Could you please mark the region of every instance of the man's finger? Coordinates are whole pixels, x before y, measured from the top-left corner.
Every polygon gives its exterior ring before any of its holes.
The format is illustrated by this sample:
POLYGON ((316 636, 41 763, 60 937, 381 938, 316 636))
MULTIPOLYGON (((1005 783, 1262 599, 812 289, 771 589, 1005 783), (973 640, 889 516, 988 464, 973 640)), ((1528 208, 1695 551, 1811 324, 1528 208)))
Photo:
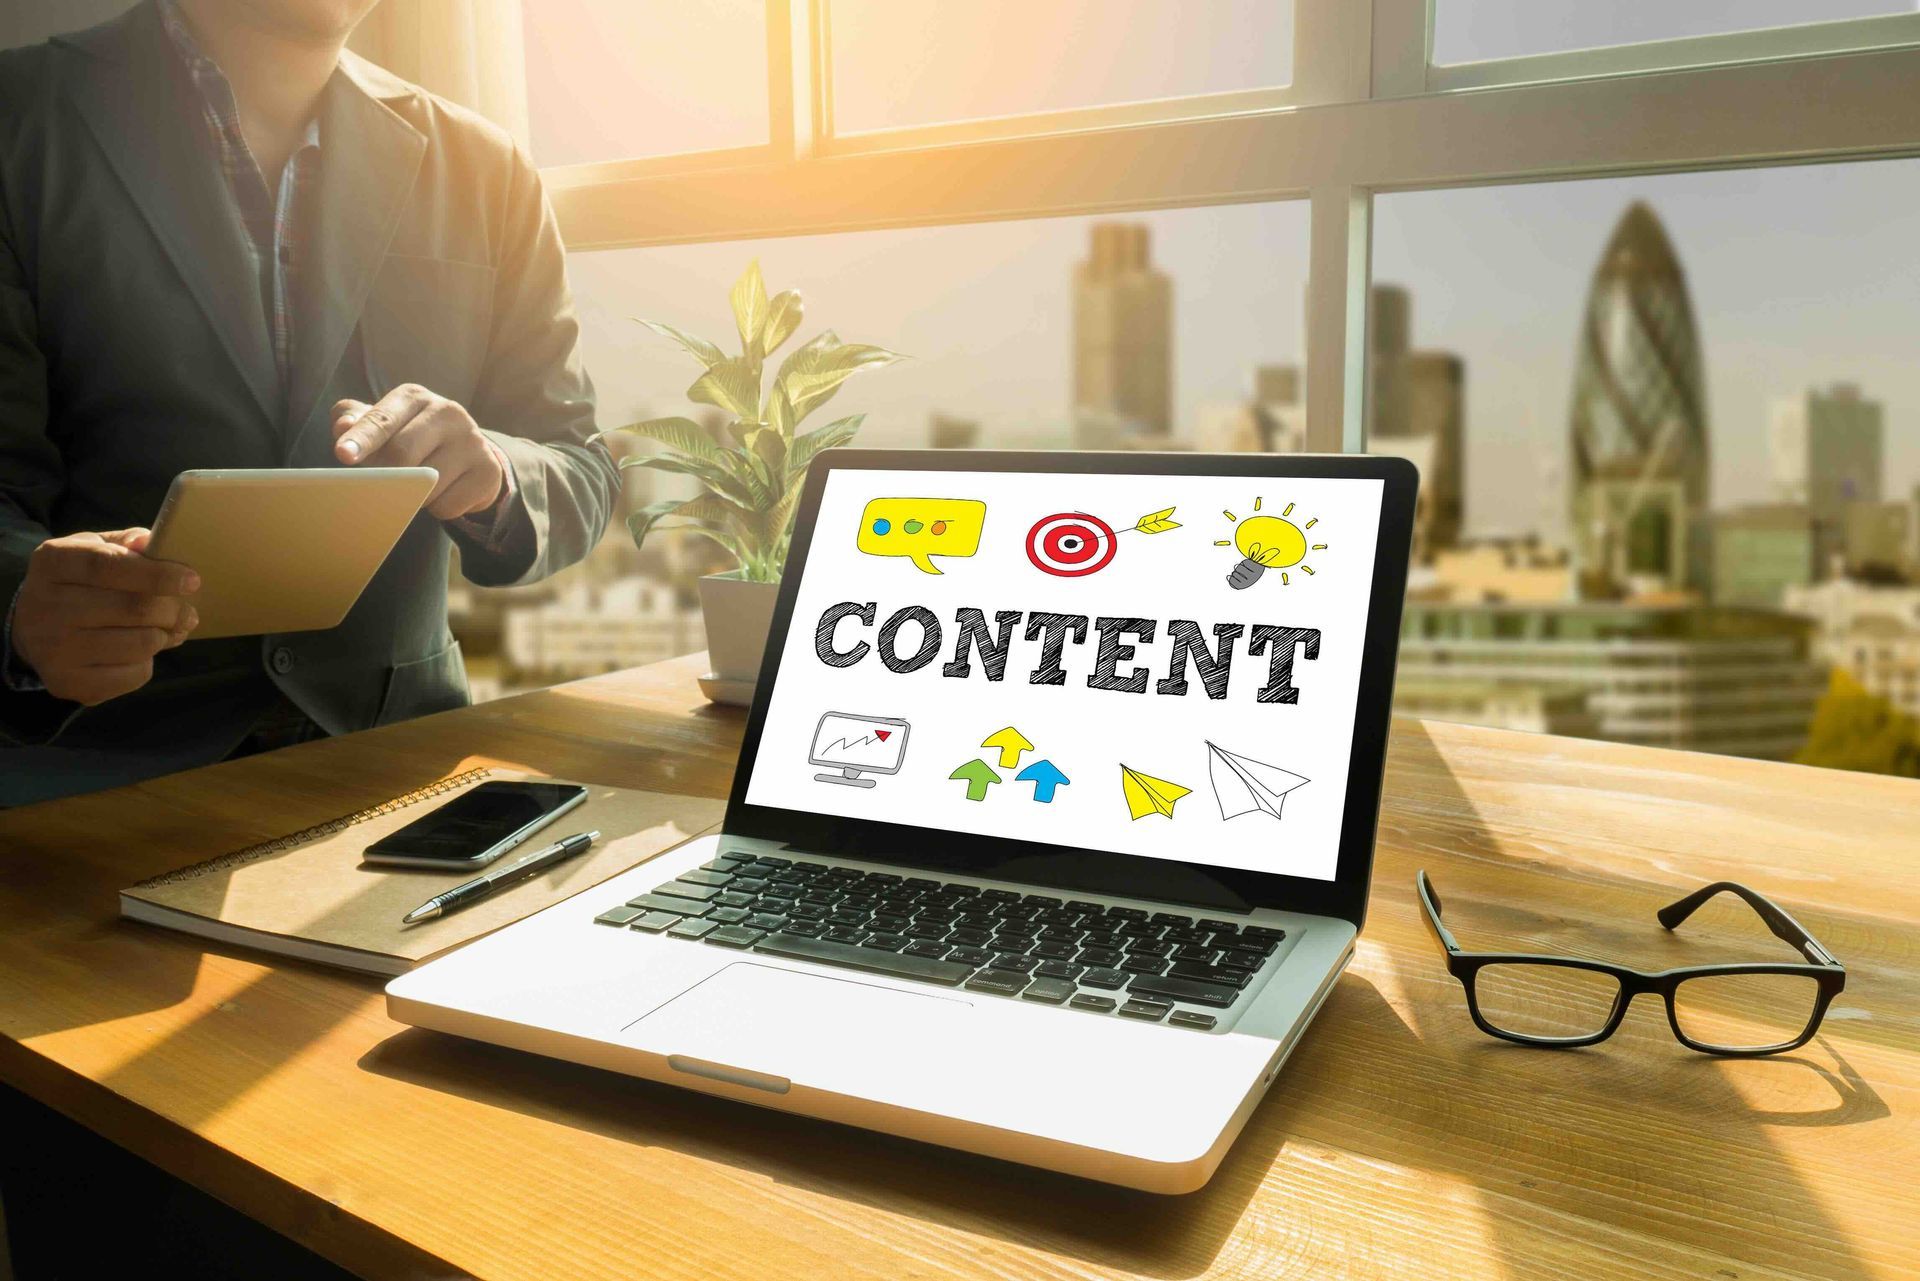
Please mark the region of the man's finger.
POLYGON ((191 631, 198 623, 197 611, 181 597, 116 591, 60 583, 53 588, 53 599, 63 617, 76 627, 154 627, 169 631, 191 631))
POLYGON ((132 527, 121 530, 104 532, 100 534, 101 539, 136 552, 144 552, 151 539, 151 530, 144 527, 132 527))
POLYGON ((52 581, 111 590, 151 595, 184 595, 199 590, 199 576, 188 566, 175 562, 149 559, 114 543, 68 545, 43 544, 36 554, 46 557, 52 581))
POLYGON ((336 455, 343 463, 356 463, 375 453, 428 404, 430 397, 424 389, 413 384, 404 384, 389 392, 376 403, 352 416, 336 420, 336 455))
POLYGON ((58 688, 49 683, 49 689, 55 696, 93 706, 131 692, 145 685, 152 677, 152 660, 148 659, 116 665, 89 666, 73 669, 64 676, 58 688))
POLYGON ((89 628, 70 640, 72 660, 84 666, 110 666, 143 662, 168 645, 172 633, 165 629, 153 627, 89 628))

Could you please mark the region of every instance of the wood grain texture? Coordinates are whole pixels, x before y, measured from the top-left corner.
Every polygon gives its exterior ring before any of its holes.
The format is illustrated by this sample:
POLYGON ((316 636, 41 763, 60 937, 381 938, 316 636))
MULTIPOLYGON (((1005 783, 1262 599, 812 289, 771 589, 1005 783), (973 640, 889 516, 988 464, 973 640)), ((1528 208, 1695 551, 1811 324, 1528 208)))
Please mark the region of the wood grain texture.
POLYGON ((376 980, 227 952, 115 919, 117 888, 201 856, 322 820, 477 763, 716 797, 729 783, 742 718, 699 700, 698 656, 110 792, 0 814, 0 1076, 347 1267, 372 1277, 922 1278, 1643 1277, 1893 1277, 1920 1274, 1912 1177, 1920 1158, 1920 783, 1414 721, 1396 723, 1371 909, 1356 961, 1209 1188, 1175 1200, 1115 1190, 402 1027, 387 1020, 376 980), (1792 955, 1732 905, 1710 907, 1675 936, 1658 928, 1653 910, 1706 880, 1733 876, 1774 894, 1849 965, 1849 985, 1815 1043, 1781 1059, 1722 1063, 1681 1049, 1653 1002, 1641 1002, 1615 1039, 1593 1050, 1556 1054, 1500 1045, 1476 1032, 1417 915, 1411 878, 1430 870, 1465 947, 1561 950, 1649 966, 1792 955))

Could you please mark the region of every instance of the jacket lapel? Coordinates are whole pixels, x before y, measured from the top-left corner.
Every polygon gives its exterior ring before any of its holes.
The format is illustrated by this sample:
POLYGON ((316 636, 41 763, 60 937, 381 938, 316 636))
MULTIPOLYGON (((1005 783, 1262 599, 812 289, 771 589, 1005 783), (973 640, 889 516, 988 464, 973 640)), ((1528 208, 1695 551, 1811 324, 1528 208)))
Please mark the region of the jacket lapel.
POLYGON ((303 212, 311 235, 309 260, 300 280, 287 422, 289 456, 315 413, 352 336, 401 217, 411 197, 427 144, 425 136, 377 96, 374 82, 363 82, 355 56, 347 53, 328 86, 321 105, 319 178, 312 206, 303 212))
POLYGON ((141 5, 120 21, 60 39, 94 60, 74 103, 125 188, 175 266, 185 286, 212 323, 263 413, 277 425, 283 410, 257 282, 241 224, 211 151, 200 109, 153 6, 141 5))

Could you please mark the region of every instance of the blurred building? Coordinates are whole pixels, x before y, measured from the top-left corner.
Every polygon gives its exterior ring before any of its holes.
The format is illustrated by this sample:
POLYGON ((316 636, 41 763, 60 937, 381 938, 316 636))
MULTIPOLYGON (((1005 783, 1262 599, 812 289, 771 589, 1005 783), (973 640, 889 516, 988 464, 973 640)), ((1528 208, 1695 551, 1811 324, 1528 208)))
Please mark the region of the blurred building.
POLYGON ((1913 544, 1915 511, 1911 504, 1895 501, 1857 501, 1847 503, 1842 510, 1838 549, 1843 570, 1847 573, 1876 572, 1886 577, 1912 576, 1917 567, 1913 544))
POLYGON ((1542 718, 1556 705, 1563 725, 1574 713, 1552 702, 1569 690, 1582 691, 1595 735, 1614 741, 1772 759, 1788 759, 1804 744, 1814 707, 1825 685, 1825 669, 1811 656, 1812 623, 1783 613, 1689 606, 1652 607, 1594 603, 1522 606, 1428 604, 1414 601, 1403 616, 1395 706, 1415 715, 1456 691, 1460 698, 1511 709, 1513 702, 1490 699, 1485 690, 1534 689, 1542 718))
POLYGON ((1265 364, 1256 366, 1252 371, 1251 399, 1254 403, 1299 406, 1302 402, 1300 369, 1297 365, 1265 364))
POLYGON ((978 447, 980 442, 981 424, 977 419, 964 418, 936 412, 930 415, 929 430, 929 447, 936 449, 969 449, 978 447))
POLYGON ((1707 574, 1708 420, 1699 339, 1684 273, 1664 228, 1647 204, 1634 202, 1615 227, 1590 282, 1580 333, 1570 419, 1571 540, 1582 595, 1600 598, 1702 585, 1707 574))
POLYGON ((1438 550, 1428 562, 1415 568, 1409 576, 1408 599, 1441 604, 1552 604, 1569 602, 1573 597, 1571 568, 1566 550, 1546 545, 1536 534, 1520 536, 1478 538, 1464 545, 1438 550))
POLYGON ((1880 403, 1864 398, 1854 384, 1836 383, 1825 390, 1811 389, 1799 396, 1774 403, 1769 443, 1775 496, 1780 501, 1806 505, 1816 522, 1838 542, 1847 504, 1858 502, 1878 503, 1882 496, 1884 468, 1884 410, 1880 403))
POLYGON ((505 615, 501 654, 504 677, 509 685, 545 684, 646 664, 703 649, 705 641, 699 610, 686 604, 667 584, 648 579, 630 578, 604 584, 576 583, 555 598, 537 606, 513 609, 505 615))
POLYGON ((1171 280, 1150 264, 1150 230, 1143 224, 1102 222, 1092 225, 1090 256, 1074 267, 1074 410, 1077 429, 1084 420, 1090 438, 1081 447, 1116 448, 1112 436, 1139 435, 1155 439, 1163 448, 1173 425, 1173 304, 1171 280))
POLYGON ((1851 674, 1867 691, 1885 699, 1906 714, 1920 718, 1920 587, 1873 585, 1839 578, 1818 585, 1790 590, 1783 601, 1787 610, 1810 619, 1815 625, 1815 652, 1822 660, 1851 674))
POLYGON ((1383 284, 1372 287, 1369 302, 1368 400, 1365 411, 1368 451, 1409 458, 1420 468, 1422 516, 1416 535, 1416 556, 1456 545, 1462 536, 1464 508, 1464 361, 1449 352, 1412 350, 1412 299, 1402 286, 1383 284), (1397 442, 1426 441, 1429 445, 1407 446, 1397 442))
POLYGON ((1819 544, 1815 523, 1806 505, 1792 503, 1752 504, 1713 515, 1712 599, 1718 604, 1762 608, 1779 608, 1787 590, 1813 583, 1820 567, 1819 544))
POLYGON ((1306 445, 1305 408, 1296 403, 1254 401, 1250 403, 1227 403, 1201 406, 1195 413, 1192 447, 1203 452, 1242 453, 1256 452, 1287 453, 1304 452, 1306 445))
POLYGON ((1589 705, 1589 692, 1581 687, 1519 681, 1434 681, 1396 678, 1393 709, 1400 714, 1496 728, 1588 738, 1602 737, 1599 721, 1589 705))

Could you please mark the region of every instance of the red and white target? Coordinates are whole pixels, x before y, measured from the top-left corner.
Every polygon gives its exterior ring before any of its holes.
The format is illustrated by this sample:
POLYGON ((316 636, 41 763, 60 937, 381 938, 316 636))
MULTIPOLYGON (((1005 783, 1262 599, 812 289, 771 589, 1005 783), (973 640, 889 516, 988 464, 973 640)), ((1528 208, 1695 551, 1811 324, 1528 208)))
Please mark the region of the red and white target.
POLYGON ((1091 574, 1105 567, 1114 557, 1117 541, 1114 531, 1097 517, 1084 513, 1061 513, 1042 518, 1031 527, 1026 540, 1026 554, 1035 567, 1055 576, 1074 577, 1091 574))

